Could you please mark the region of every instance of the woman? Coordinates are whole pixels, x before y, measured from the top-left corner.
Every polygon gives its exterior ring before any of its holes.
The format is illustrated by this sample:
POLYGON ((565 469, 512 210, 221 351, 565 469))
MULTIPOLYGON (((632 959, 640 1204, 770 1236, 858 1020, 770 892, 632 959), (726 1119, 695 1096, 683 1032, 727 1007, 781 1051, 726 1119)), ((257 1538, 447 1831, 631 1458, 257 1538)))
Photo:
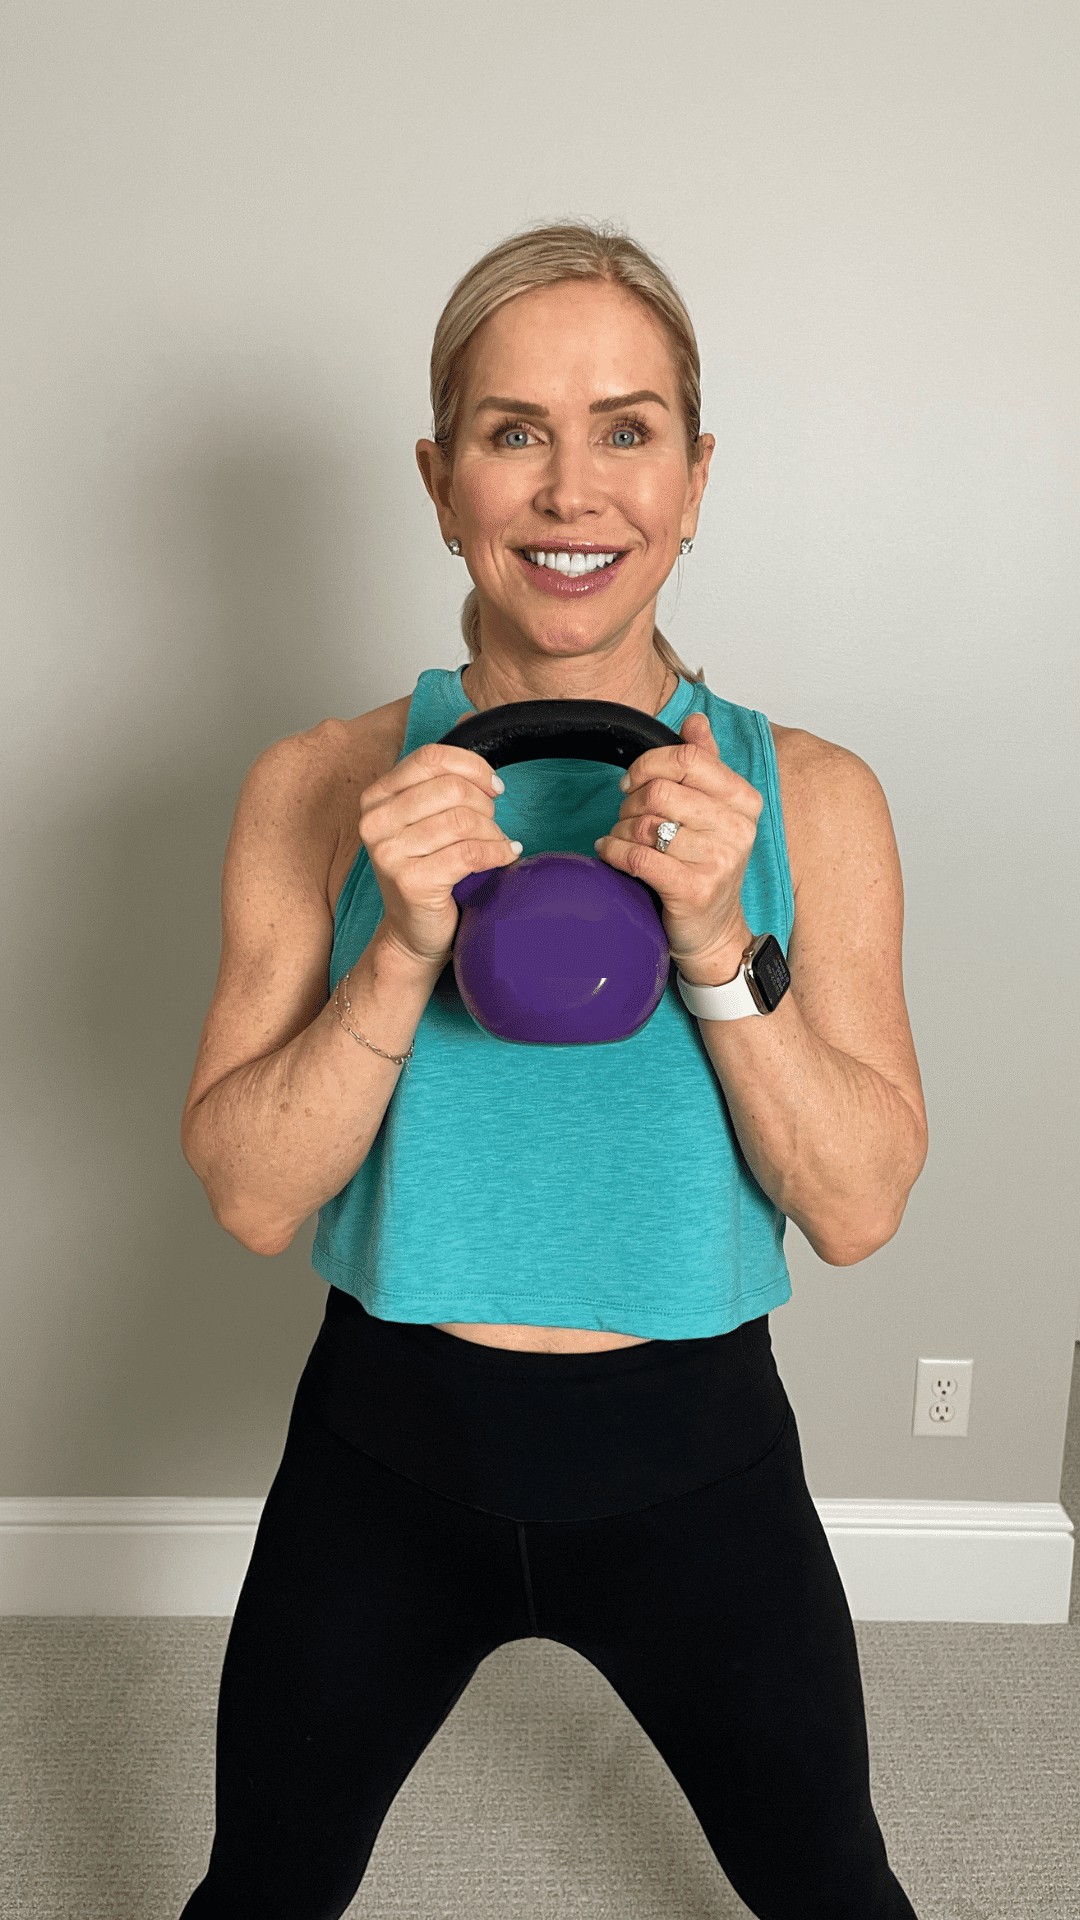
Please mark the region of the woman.
POLYGON ((182 1915, 332 1920, 351 1902, 392 1799, 488 1652, 509 1640, 538 1635, 571 1646, 603 1672, 673 1770, 732 1886, 761 1920, 898 1920, 914 1911, 891 1869, 871 1801, 861 1678, 850 1610, 804 1476, 796 1422, 772 1356, 767 1314, 791 1296, 782 1235, 791 1216, 827 1263, 856 1263, 894 1234, 926 1153, 926 1119, 901 982, 902 884, 888 808, 874 774, 856 755, 713 694, 655 630, 657 592, 694 535, 714 441, 699 432, 699 360, 689 316, 662 268, 625 235, 566 222, 512 236, 464 275, 439 319, 431 363, 434 433, 416 453, 445 540, 475 582, 462 614, 468 666, 424 670, 411 697, 271 746, 246 775, 224 865, 222 966, 185 1109, 184 1148, 222 1225, 256 1252, 280 1252, 317 1208, 312 1264, 329 1284, 325 1319, 301 1379, 225 1650, 217 1722, 216 1829, 207 1872, 182 1915), (448 962, 458 918, 453 885, 527 852, 594 853, 657 891, 675 970, 652 1017, 621 1042, 596 1046, 507 1044, 471 1020, 448 962), (661 718, 680 742, 641 753, 626 769, 563 758, 492 768, 445 737, 467 713, 545 698, 610 700, 661 718))

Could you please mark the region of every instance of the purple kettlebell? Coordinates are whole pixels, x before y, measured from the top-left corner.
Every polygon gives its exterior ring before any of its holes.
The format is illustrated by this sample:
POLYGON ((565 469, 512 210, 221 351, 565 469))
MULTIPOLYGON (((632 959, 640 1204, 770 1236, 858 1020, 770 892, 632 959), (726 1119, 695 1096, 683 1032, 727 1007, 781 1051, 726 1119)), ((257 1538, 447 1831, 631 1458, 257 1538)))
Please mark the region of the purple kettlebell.
MULTIPOLYGON (((475 1022, 496 1037, 517 1042, 552 1045, 593 1044, 627 1038, 649 1019, 663 996, 669 973, 669 948, 660 915, 662 904, 654 889, 595 857, 577 853, 543 852, 519 860, 510 868, 492 868, 466 876, 451 889, 461 912, 452 956, 459 993, 475 1022)), ((624 768, 650 747, 679 743, 681 736, 656 718, 619 703, 579 700, 543 700, 511 703, 470 715, 441 739, 481 754, 493 768, 538 757, 604 761, 624 768)))

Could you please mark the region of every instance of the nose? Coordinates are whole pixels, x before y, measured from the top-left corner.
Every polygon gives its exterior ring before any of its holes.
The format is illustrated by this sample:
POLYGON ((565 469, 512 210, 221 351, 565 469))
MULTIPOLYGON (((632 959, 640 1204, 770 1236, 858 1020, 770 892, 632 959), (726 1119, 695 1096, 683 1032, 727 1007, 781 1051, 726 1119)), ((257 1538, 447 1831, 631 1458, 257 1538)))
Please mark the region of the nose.
POLYGON ((554 513, 558 519, 573 524, 581 520, 583 515, 603 513, 607 504, 607 498, 596 468, 596 463, 586 440, 561 440, 550 450, 543 478, 534 495, 534 504, 539 512, 554 513))

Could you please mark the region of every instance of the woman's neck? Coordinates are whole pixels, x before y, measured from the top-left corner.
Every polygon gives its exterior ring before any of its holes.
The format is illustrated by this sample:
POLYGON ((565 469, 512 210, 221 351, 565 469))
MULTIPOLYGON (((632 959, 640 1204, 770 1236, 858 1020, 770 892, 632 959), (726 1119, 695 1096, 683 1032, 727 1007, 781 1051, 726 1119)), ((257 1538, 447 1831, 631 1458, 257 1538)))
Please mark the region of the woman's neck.
MULTIPOLYGON (((655 717, 672 697, 678 685, 678 675, 657 655, 656 659, 657 671, 653 678, 653 686, 645 699, 637 703, 655 717)), ((461 678, 461 686, 470 702, 478 712, 503 703, 499 698, 489 698, 483 685, 478 680, 477 670, 481 663, 482 656, 476 661, 471 661, 463 671, 461 678)))

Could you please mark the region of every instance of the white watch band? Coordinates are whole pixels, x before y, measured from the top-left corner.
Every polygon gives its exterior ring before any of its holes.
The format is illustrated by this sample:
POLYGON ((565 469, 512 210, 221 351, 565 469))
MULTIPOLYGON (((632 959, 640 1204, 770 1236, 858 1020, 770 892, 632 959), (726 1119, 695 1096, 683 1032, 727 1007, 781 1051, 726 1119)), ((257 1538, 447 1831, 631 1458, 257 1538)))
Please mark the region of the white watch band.
POLYGON ((745 976, 745 962, 742 962, 738 973, 732 981, 719 985, 694 985, 686 981, 676 968, 677 987, 685 1004, 695 1017, 713 1020, 729 1020, 761 1014, 761 1008, 757 1005, 745 976))

